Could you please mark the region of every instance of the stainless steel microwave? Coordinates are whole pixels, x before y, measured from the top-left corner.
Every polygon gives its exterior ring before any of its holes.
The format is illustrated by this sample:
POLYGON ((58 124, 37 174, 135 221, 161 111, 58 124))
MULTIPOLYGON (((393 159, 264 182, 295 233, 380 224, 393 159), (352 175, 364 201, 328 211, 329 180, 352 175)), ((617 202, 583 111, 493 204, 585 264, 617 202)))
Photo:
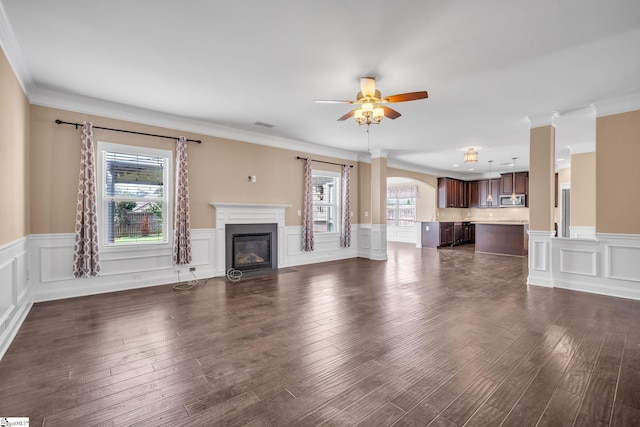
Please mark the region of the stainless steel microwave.
POLYGON ((516 195, 514 200, 511 195, 500 195, 500 207, 526 207, 526 195, 516 195))

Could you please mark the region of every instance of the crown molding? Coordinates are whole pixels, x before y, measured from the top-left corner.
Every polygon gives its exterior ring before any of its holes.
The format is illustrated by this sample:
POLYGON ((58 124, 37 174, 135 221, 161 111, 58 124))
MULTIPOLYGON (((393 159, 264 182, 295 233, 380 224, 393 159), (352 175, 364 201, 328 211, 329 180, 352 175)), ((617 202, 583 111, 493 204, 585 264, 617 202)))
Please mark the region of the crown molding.
POLYGON ((275 136, 268 135, 224 126, 174 115, 113 102, 37 88, 33 88, 31 104, 98 116, 181 131, 208 136, 229 139, 293 151, 339 158, 350 161, 358 161, 358 153, 275 136))
POLYGON ((25 60, 7 16, 2 2, 0 2, 0 45, 25 95, 30 102, 29 94, 34 85, 32 77, 25 60))
POLYGON ((371 159, 378 158, 387 158, 387 152, 379 148, 375 148, 370 150, 371 159))
POLYGON ((640 93, 638 93, 618 98, 597 102, 592 105, 596 117, 601 117, 633 111, 640 110, 640 93))
POLYGON ((594 142, 590 142, 575 144, 568 146, 571 155, 578 154, 594 152, 596 151, 596 147, 595 140, 594 142))
POLYGON ((556 163, 555 168, 556 172, 562 169, 572 168, 571 167, 571 162, 570 158, 569 158, 556 163))
POLYGON ((423 167, 410 163, 400 161, 393 159, 389 159, 387 163, 387 168, 392 168, 419 173, 430 175, 436 177, 440 177, 445 176, 463 179, 461 175, 446 171, 445 171, 423 167))
POLYGON ((531 129, 544 126, 556 126, 556 122, 560 114, 556 111, 552 111, 551 113, 547 113, 527 116, 525 118, 529 123, 529 128, 531 129))

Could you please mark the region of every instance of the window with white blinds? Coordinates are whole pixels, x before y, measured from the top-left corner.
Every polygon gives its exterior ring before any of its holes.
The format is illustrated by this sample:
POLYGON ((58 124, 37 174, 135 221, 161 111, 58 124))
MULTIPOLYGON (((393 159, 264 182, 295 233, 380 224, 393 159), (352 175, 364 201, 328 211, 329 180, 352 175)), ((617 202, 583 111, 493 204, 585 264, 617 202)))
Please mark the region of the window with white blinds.
POLYGON ((165 244, 169 242, 171 218, 170 199, 171 189, 170 182, 172 163, 172 151, 99 142, 98 147, 98 176, 100 180, 98 192, 99 205, 98 220, 102 234, 99 239, 104 246, 112 246, 138 244, 165 244))
POLYGON ((337 233, 340 229, 340 174, 335 172, 312 170, 312 177, 313 203, 313 227, 314 233, 337 233))

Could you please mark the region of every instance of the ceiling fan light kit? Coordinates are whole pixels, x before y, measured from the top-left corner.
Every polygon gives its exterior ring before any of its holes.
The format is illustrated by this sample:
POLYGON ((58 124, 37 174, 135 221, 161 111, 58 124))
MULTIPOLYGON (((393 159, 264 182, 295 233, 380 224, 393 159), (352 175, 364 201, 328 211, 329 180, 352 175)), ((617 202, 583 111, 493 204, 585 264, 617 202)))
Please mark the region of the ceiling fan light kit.
POLYGON ((360 125, 380 124, 383 118, 396 119, 402 115, 398 112, 383 105, 387 103, 402 102, 428 98, 428 93, 424 91, 394 95, 383 98, 379 90, 375 89, 375 78, 371 77, 362 77, 360 80, 360 90, 356 96, 356 101, 324 100, 315 100, 315 102, 322 103, 340 103, 357 104, 359 107, 349 112, 337 120, 342 121, 352 117, 360 125))

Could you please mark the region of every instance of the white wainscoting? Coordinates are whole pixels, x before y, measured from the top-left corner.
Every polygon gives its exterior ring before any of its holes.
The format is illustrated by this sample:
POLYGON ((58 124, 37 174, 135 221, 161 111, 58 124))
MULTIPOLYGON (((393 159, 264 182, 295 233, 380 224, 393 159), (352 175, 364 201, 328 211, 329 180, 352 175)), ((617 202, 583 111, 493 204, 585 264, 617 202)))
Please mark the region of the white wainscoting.
POLYGON ((302 235, 302 226, 288 226, 284 227, 284 239, 277 244, 282 249, 283 257, 279 262, 279 267, 285 267, 331 261, 357 257, 359 237, 358 233, 359 225, 352 225, 351 230, 351 246, 343 249, 340 245, 340 233, 314 233, 314 251, 310 252, 301 251, 302 235))
POLYGON ((570 237, 577 239, 594 239, 596 235, 595 226, 570 226, 570 237))
POLYGON ((25 237, 0 247, 0 358, 1 360, 30 310, 33 304, 28 258, 29 238, 25 237))
POLYGON ((413 225, 411 226, 395 226, 387 225, 387 241, 397 242, 410 243, 416 244, 419 240, 418 235, 419 228, 413 225))
POLYGON ((553 286, 551 270, 551 239, 555 232, 547 231, 536 231, 528 230, 529 239, 528 262, 529 272, 527 280, 527 284, 549 287, 553 286))
POLYGON ((42 234, 30 236, 30 251, 33 295, 36 302, 89 295, 166 284, 193 279, 188 267, 196 267, 195 274, 197 278, 208 278, 215 275, 214 263, 215 257, 215 229, 191 229, 193 262, 186 266, 173 266, 171 249, 155 249, 142 246, 135 247, 123 252, 104 252, 100 254, 101 268, 101 276, 90 278, 74 278, 72 269, 74 238, 73 233, 55 234, 42 234))
POLYGON ((548 286, 619 297, 640 300, 640 235, 609 234, 597 233, 594 238, 587 239, 555 238, 549 239, 548 246, 550 250, 550 279, 548 284, 536 279, 535 260, 545 258, 546 247, 537 237, 530 234, 529 253, 530 261, 529 284, 548 286))
POLYGON ((367 258, 373 260, 387 260, 387 247, 386 224, 361 224, 359 229, 358 238, 358 257, 367 258))

